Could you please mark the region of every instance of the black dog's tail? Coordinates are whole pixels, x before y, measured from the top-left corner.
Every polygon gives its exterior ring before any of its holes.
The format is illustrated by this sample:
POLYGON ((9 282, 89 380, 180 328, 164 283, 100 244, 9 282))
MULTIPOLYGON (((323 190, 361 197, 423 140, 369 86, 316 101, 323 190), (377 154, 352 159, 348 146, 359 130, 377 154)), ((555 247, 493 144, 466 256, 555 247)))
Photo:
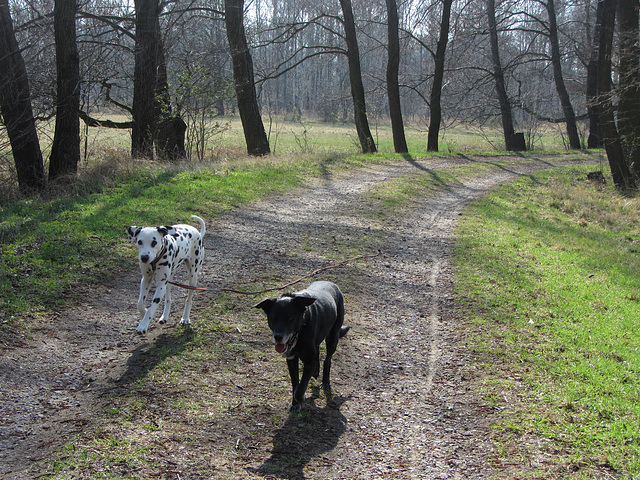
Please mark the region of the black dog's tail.
POLYGON ((345 327, 341 327, 339 337, 340 338, 344 337, 348 332, 350 329, 350 327, 348 326, 343 326, 345 327))

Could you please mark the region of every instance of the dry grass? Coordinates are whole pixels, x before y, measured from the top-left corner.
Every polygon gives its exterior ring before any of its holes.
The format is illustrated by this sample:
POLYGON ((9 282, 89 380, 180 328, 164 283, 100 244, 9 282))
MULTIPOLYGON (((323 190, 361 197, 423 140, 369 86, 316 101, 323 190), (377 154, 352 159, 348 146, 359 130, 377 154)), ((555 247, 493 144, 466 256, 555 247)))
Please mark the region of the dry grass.
MULTIPOLYGON (((81 159, 78 178, 61 179, 49 187, 49 195, 59 195, 65 192, 75 195, 102 191, 104 187, 135 169, 174 169, 184 170, 213 169, 219 171, 275 161, 281 164, 307 156, 311 158, 321 156, 331 158, 361 153, 354 125, 350 123, 327 123, 312 119, 293 120, 283 116, 264 117, 264 122, 272 152, 278 159, 251 157, 247 155, 242 125, 238 116, 212 118, 202 162, 193 160, 171 164, 132 159, 129 151, 131 139, 129 130, 102 128, 81 128, 81 159)), ((484 127, 465 124, 456 124, 443 129, 440 141, 440 151, 446 153, 492 151, 503 149, 503 140, 499 129, 492 126, 484 127)), ((0 130, 0 205, 20 198, 9 142, 5 130, 0 130)), ((405 131, 410 151, 415 155, 426 154, 427 138, 426 126, 419 121, 407 122, 405 131)), ((371 129, 381 154, 393 153, 392 131, 387 121, 371 123, 371 129)), ((557 150, 563 150, 562 134, 555 129, 540 129, 537 134, 536 147, 557 150)), ((38 125, 46 172, 48 168, 48 158, 55 124, 52 120, 38 125)), ((127 116, 109 114, 100 116, 115 121, 129 121, 127 116)))

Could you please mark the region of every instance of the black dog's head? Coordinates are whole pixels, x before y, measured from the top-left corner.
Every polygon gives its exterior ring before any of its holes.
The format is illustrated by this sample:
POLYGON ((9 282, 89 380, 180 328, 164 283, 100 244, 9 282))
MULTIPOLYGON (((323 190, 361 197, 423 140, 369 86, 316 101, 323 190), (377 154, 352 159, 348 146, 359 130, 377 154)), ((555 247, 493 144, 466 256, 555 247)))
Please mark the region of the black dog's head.
POLYGON ((304 324, 304 315, 306 308, 315 302, 315 298, 309 296, 304 294, 297 294, 285 294, 277 299, 273 298, 265 300, 254 306, 254 308, 260 308, 266 313, 268 320, 268 324, 273 333, 272 338, 277 352, 288 355, 296 344, 298 334, 304 324))

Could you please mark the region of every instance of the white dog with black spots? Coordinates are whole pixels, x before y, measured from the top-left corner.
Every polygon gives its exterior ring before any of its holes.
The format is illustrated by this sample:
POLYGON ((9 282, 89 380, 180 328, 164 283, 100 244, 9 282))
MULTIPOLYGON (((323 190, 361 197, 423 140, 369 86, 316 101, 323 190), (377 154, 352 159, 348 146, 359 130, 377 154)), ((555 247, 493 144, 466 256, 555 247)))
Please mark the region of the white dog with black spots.
MULTIPOLYGON (((164 310, 159 323, 166 323, 169 317, 171 302, 170 291, 172 278, 174 273, 183 262, 187 265, 189 277, 188 284, 193 287, 197 287, 198 273, 203 263, 204 257, 203 238, 205 234, 205 225, 203 220, 199 217, 192 215, 200 224, 200 231, 190 225, 180 224, 171 226, 149 227, 128 226, 129 243, 137 243, 139 264, 142 275, 138 302, 137 306, 142 318, 136 330, 140 334, 146 333, 160 303, 164 297, 165 301, 164 310), (145 306, 151 283, 155 278, 156 290, 149 308, 145 306)), ((192 302, 193 290, 189 290, 181 321, 182 325, 190 325, 190 313, 192 302)))

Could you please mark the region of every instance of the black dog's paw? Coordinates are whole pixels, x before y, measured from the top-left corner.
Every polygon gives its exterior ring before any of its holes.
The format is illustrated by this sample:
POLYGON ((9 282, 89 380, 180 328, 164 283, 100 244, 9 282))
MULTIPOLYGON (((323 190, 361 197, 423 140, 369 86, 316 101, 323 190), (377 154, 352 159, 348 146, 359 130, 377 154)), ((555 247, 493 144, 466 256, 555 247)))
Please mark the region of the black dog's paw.
POLYGON ((328 383, 322 383, 321 387, 327 396, 330 396, 331 394, 332 389, 330 384, 328 383))
POLYGON ((289 408, 289 412, 294 413, 298 413, 301 411, 302 407, 303 406, 299 403, 294 403, 296 404, 292 404, 289 408))

